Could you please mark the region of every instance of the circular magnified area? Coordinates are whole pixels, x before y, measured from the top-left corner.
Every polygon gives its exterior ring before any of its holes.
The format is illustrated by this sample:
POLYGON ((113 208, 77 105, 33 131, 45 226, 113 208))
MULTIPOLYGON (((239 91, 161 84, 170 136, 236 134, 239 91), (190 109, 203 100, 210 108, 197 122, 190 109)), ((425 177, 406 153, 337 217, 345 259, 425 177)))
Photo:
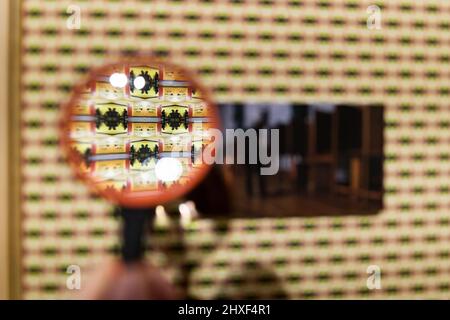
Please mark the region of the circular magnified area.
POLYGON ((217 110, 208 97, 207 93, 193 77, 181 67, 155 60, 139 58, 98 68, 91 73, 87 81, 76 88, 69 103, 65 106, 63 119, 62 144, 67 152, 68 158, 79 177, 85 180, 95 191, 108 200, 120 205, 130 207, 154 206, 177 198, 195 186, 207 174, 208 165, 204 163, 202 155, 206 147, 213 142, 207 131, 218 126, 217 110))

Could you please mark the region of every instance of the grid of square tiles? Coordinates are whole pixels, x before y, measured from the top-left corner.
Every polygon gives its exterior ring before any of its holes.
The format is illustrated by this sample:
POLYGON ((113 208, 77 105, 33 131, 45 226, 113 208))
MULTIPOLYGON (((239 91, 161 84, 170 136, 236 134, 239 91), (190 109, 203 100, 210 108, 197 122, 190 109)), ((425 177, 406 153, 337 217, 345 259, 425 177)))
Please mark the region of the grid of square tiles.
POLYGON ((449 161, 450 123, 449 95, 450 59, 450 3, 443 1, 428 1, 284 0, 269 0, 75 1, 23 0, 22 110, 21 116, 24 129, 22 133, 23 255, 23 292, 25 298, 52 298, 68 294, 65 284, 67 266, 74 263, 86 268, 117 248, 117 222, 107 204, 90 196, 85 188, 73 178, 58 148, 59 105, 67 99, 71 86, 82 78, 88 68, 109 60, 113 55, 141 52, 161 55, 182 63, 199 73, 203 83, 212 88, 217 101, 265 101, 383 103, 386 107, 385 154, 385 210, 374 217, 303 218, 217 221, 201 220, 194 222, 182 236, 171 230, 155 230, 151 260, 165 266, 173 280, 185 285, 191 297, 204 298, 229 297, 348 298, 380 297, 387 298, 448 298, 450 287, 450 236, 449 161), (368 265, 379 265, 382 271, 382 290, 369 291, 366 286, 368 265), (81 7, 81 30, 66 29, 67 6, 75 3, 81 7), (381 8, 382 30, 368 30, 366 8, 374 3, 381 8))

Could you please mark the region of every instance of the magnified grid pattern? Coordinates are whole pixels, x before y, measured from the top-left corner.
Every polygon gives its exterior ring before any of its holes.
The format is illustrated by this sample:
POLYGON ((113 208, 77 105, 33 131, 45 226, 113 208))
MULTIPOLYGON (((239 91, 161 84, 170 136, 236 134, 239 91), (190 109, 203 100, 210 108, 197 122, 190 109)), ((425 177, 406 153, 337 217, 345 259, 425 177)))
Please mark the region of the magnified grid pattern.
POLYGON ((378 103, 385 106, 384 210, 375 216, 264 219, 258 220, 197 220, 186 226, 184 235, 176 231, 175 224, 155 227, 148 258, 161 267, 180 286, 195 298, 240 297, 335 298, 450 298, 450 202, 449 198, 450 164, 450 115, 449 102, 450 50, 449 1, 283 0, 202 1, 198 0, 158 1, 76 1, 81 9, 81 29, 67 30, 68 7, 73 1, 23 0, 22 40, 21 113, 23 129, 21 133, 23 245, 21 286, 24 298, 54 298, 72 294, 66 287, 68 265, 79 265, 83 272, 117 247, 117 221, 111 216, 111 206, 104 201, 90 196, 86 187, 74 178, 59 149, 57 125, 61 102, 66 102, 72 86, 82 79, 88 68, 108 62, 110 56, 118 53, 151 52, 181 62, 201 76, 201 82, 213 88, 216 102, 261 101, 352 103, 378 103), (381 30, 367 28, 367 8, 376 3, 381 10, 381 30), (366 284, 369 265, 380 266, 382 289, 370 290, 366 284))
POLYGON ((203 161, 202 152, 211 141, 208 129, 214 123, 209 106, 201 97, 201 92, 193 86, 180 69, 176 67, 168 67, 158 63, 151 64, 127 62, 118 64, 99 70, 100 74, 95 74, 74 94, 74 98, 67 107, 66 131, 69 154, 76 170, 97 192, 114 203, 131 206, 136 205, 150 207, 160 203, 162 198, 190 183, 206 165, 203 161))

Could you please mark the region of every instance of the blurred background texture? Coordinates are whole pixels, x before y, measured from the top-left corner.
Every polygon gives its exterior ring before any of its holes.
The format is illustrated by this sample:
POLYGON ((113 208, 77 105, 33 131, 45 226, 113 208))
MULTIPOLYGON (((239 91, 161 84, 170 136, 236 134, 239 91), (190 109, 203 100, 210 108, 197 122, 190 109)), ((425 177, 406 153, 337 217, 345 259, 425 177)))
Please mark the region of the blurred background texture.
MULTIPOLYGON (((384 185, 383 210, 374 215, 367 215, 242 219, 196 219, 178 231, 175 221, 168 228, 154 227, 149 245, 148 259, 165 270, 168 276, 191 297, 202 299, 225 298, 288 298, 292 299, 371 298, 450 298, 450 292, 450 147, 450 20, 450 1, 304 0, 224 0, 86 1, 4 0, 2 16, 10 15, 9 32, 2 26, 2 45, 9 43, 10 63, 6 65, 2 50, 1 83, 11 85, 8 105, 2 91, 2 110, 7 116, 1 118, 2 152, 8 155, 0 164, 11 179, 2 178, 2 199, 10 199, 10 210, 2 208, 2 219, 9 215, 9 240, 9 257, 0 257, 1 268, 9 269, 13 297, 28 299, 69 297, 72 293, 66 288, 67 266, 78 265, 84 270, 116 250, 118 222, 109 203, 90 195, 85 186, 74 178, 58 147, 59 106, 67 100, 72 86, 83 78, 90 67, 100 65, 121 54, 150 53, 166 57, 195 71, 218 103, 324 103, 379 104, 384 106, 384 185), (371 265, 380 266, 382 274, 382 289, 368 290, 366 269, 371 265), (68 5, 77 5, 81 10, 81 29, 67 29, 68 5), (381 10, 381 29, 368 29, 369 5, 377 5, 381 10), (9 151, 3 150, 9 140, 9 151)), ((2 246, 6 248, 6 233, 0 231, 2 246)), ((0 278, 5 293, 6 278, 0 278)))

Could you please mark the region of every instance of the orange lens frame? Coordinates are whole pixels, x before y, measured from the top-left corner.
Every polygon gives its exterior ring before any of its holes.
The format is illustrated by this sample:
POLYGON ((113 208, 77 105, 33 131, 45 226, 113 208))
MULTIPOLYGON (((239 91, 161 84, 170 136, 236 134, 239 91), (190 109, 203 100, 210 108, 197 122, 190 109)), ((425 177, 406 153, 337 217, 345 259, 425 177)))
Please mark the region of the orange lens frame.
POLYGON ((201 156, 206 145, 214 142, 204 140, 204 128, 220 128, 220 123, 217 108, 211 99, 208 90, 200 84, 190 72, 184 68, 162 60, 145 57, 133 57, 92 69, 86 80, 74 88, 69 102, 63 105, 60 127, 61 146, 76 176, 85 182, 91 190, 114 204, 126 207, 151 207, 171 201, 185 194, 195 187, 208 173, 210 166, 197 160, 201 156), (170 141, 182 138, 185 143, 179 151, 181 155, 189 155, 176 161, 182 164, 183 175, 179 180, 167 182, 155 178, 156 168, 151 169, 165 155, 179 147, 170 141), (119 74, 119 87, 115 87, 111 77, 113 73, 119 74), (143 176, 151 177, 145 184, 143 176), (110 172, 119 172, 115 178, 110 172), (127 79, 124 87, 124 74, 127 79))

